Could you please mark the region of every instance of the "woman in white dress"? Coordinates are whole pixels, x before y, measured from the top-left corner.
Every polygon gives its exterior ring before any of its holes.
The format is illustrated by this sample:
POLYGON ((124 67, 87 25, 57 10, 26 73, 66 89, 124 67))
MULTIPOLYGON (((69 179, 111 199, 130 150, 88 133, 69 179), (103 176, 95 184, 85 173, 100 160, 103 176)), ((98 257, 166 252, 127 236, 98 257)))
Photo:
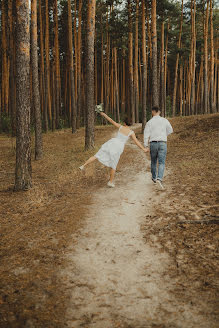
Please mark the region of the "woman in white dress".
POLYGON ((141 144, 137 139, 134 132, 129 127, 130 125, 128 119, 124 119, 124 126, 114 121, 104 113, 100 111, 100 115, 102 116, 112 124, 119 129, 116 137, 112 138, 101 146, 100 150, 93 156, 88 159, 80 168, 82 170, 89 164, 95 161, 96 159, 104 165, 111 168, 110 175, 110 179, 107 185, 110 187, 116 187, 113 181, 115 174, 117 165, 119 161, 121 154, 123 153, 124 147, 130 136, 137 146, 145 152, 148 152, 148 148, 144 148, 141 144))

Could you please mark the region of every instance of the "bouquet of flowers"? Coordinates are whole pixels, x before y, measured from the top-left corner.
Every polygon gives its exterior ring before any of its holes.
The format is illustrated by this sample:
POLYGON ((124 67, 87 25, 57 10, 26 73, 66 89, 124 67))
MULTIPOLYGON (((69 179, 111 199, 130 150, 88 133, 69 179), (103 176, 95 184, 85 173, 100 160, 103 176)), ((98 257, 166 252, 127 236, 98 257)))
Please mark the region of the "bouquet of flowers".
POLYGON ((95 106, 95 112, 100 113, 104 111, 103 108, 104 104, 102 103, 100 104, 95 106))

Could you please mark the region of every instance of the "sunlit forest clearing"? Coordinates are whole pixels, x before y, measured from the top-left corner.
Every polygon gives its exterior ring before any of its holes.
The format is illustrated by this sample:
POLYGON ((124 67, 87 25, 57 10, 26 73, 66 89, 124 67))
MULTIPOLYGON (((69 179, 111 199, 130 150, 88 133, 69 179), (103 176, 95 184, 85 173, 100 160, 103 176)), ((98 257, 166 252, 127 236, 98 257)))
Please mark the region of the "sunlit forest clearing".
POLYGON ((214 328, 218 327, 218 152, 219 101, 218 42, 219 10, 215 0, 178 0, 174 1, 114 0, 0 0, 0 7, 0 79, 0 260, 0 327, 36 327, 106 328, 175 327, 214 328), (151 118, 153 106, 159 107, 162 117, 167 117, 173 128, 173 134, 168 137, 168 149, 163 191, 159 191, 151 182, 150 154, 142 154, 132 140, 127 143, 116 170, 116 185, 114 189, 106 188, 110 171, 97 161, 81 172, 78 167, 99 150, 100 146, 116 134, 117 130, 94 111, 97 104, 103 104, 104 112, 117 122, 130 121, 137 138, 143 144, 143 130, 151 118))

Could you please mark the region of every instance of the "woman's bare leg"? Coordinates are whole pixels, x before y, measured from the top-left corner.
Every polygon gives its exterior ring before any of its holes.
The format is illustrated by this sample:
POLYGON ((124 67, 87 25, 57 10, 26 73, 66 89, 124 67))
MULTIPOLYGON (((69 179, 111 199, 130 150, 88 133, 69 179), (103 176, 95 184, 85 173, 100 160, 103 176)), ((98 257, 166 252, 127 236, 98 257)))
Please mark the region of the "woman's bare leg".
POLYGON ((112 169, 110 171, 110 182, 112 183, 114 179, 116 170, 112 169))
POLYGON ((96 157, 94 156, 90 157, 83 165, 84 167, 89 164, 95 161, 96 159, 96 157))

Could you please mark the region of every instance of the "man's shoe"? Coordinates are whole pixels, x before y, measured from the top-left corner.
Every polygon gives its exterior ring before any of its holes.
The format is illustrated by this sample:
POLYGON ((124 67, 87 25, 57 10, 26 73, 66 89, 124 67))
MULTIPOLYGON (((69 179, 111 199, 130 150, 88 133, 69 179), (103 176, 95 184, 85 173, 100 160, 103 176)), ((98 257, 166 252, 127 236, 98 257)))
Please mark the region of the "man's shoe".
POLYGON ((109 181, 107 184, 110 188, 114 188, 115 186, 115 184, 109 181))
POLYGON ((79 168, 81 171, 84 170, 84 165, 80 166, 79 168))
POLYGON ((157 183, 160 189, 161 190, 165 190, 164 186, 163 185, 161 180, 157 179, 157 183))
POLYGON ((152 182, 155 184, 156 184, 156 180, 152 178, 152 182))

